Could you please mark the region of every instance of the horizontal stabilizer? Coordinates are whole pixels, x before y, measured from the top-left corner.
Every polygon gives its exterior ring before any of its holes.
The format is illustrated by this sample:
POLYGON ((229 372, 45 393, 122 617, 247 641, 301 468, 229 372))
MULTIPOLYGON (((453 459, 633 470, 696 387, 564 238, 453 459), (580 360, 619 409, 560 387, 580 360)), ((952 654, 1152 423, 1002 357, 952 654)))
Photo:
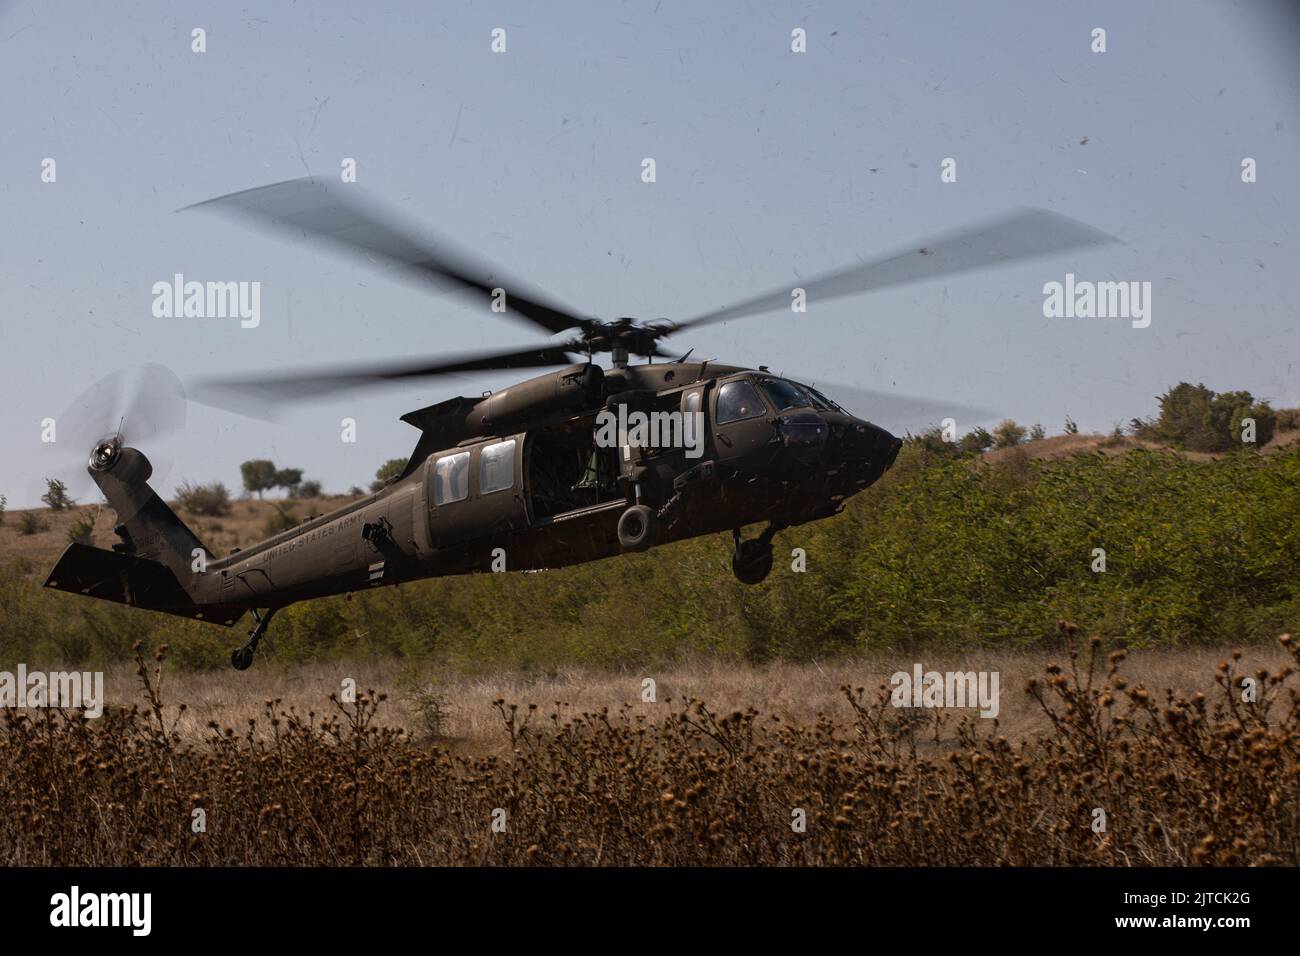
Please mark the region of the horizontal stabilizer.
POLYGON ((245 612, 244 608, 232 605, 200 605, 195 603, 180 585, 173 572, 161 563, 73 542, 64 552, 45 583, 46 587, 226 626, 233 625, 245 612))

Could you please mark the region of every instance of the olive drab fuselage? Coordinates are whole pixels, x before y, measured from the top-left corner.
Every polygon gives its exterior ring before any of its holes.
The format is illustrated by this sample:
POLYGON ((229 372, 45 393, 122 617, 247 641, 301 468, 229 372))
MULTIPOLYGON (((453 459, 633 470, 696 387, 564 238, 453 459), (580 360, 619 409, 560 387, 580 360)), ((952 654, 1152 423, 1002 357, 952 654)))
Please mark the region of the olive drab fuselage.
MULTIPOLYGON (((814 389, 783 381, 768 372, 702 362, 600 368, 589 363, 546 374, 479 399, 456 398, 402 416, 422 433, 402 476, 373 494, 225 557, 210 556, 159 499, 118 530, 126 543, 114 550, 171 569, 184 596, 170 600, 167 588, 123 582, 123 591, 97 586, 82 592, 229 626, 249 609, 279 608, 298 601, 431 577, 479 572, 540 570, 607 558, 629 549, 619 519, 634 506, 646 517, 645 547, 765 522, 774 530, 834 515, 847 498, 871 484, 891 465, 901 443, 886 431, 852 416, 814 389), (702 428, 692 447, 639 447, 598 441, 597 415, 627 411, 701 413, 702 428)), ((138 477, 91 472, 111 502, 123 494, 153 495, 138 477)), ((123 456, 146 475, 149 464, 131 448, 123 456)), ((63 583, 50 585, 73 591, 77 583, 65 568, 63 583)))

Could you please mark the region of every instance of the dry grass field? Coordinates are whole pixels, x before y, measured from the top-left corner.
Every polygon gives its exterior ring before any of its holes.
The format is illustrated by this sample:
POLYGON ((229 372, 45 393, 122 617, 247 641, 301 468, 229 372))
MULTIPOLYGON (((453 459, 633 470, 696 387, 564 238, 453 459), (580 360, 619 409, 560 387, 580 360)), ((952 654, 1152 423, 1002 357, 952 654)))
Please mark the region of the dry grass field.
MULTIPOLYGON (((524 685, 506 679, 436 687, 454 707, 444 730, 428 725, 425 708, 375 689, 350 702, 324 698, 338 673, 265 674, 251 685, 205 678, 169 682, 162 653, 136 662, 142 698, 90 722, 71 712, 6 710, 0 718, 0 861, 6 864, 428 865, 1295 865, 1300 862, 1300 697, 1292 672, 1300 650, 1287 636, 1275 653, 1260 652, 1258 700, 1244 704, 1238 686, 1252 661, 1167 654, 1130 662, 1062 626, 1061 664, 1048 664, 1026 689, 1013 684, 1043 661, 962 660, 961 667, 1007 666, 1005 721, 892 707, 886 688, 870 686, 883 661, 748 671, 691 670, 660 675, 659 704, 641 704, 637 675, 599 678, 573 674, 524 685), (392 724, 398 716, 426 727, 408 734, 392 724), (192 707, 172 706, 188 691, 192 707)), ((366 676, 400 687, 400 677, 376 672, 366 676)))
MULTIPOLYGON (((981 651, 969 654, 879 654, 841 658, 823 663, 776 662, 762 666, 706 659, 665 669, 620 672, 563 666, 542 677, 508 672, 474 677, 394 662, 372 664, 336 663, 278 667, 272 658, 243 673, 166 671, 162 679, 163 719, 185 740, 196 740, 207 734, 210 722, 241 728, 264 715, 268 700, 301 713, 326 711, 330 695, 341 693, 346 683, 387 696, 374 725, 407 731, 412 737, 436 743, 456 753, 505 755, 511 749, 494 702, 503 699, 525 708, 555 709, 567 714, 625 710, 636 719, 659 721, 683 700, 698 699, 725 713, 752 707, 794 725, 814 726, 820 718, 846 717, 842 686, 877 688, 898 671, 910 672, 916 662, 928 670, 998 672, 1001 692, 997 731, 1013 740, 1029 739, 1050 729, 1050 722, 1024 687, 1062 657, 1061 653, 981 651), (643 701, 644 680, 653 679, 655 703, 643 701)), ((1131 680, 1187 696, 1203 690, 1227 651, 1188 649, 1131 651, 1125 668, 1131 680)), ((135 666, 121 665, 104 674, 107 703, 123 708, 143 702, 135 666)), ((1256 646, 1243 649, 1238 667, 1247 674, 1279 665, 1277 648, 1256 646)))

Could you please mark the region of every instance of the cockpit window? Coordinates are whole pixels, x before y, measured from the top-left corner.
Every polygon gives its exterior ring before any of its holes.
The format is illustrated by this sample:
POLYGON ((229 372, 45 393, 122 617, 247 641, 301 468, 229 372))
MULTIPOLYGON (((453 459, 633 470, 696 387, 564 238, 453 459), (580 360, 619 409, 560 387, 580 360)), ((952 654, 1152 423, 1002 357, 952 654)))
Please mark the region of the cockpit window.
POLYGON ((742 379, 726 383, 718 391, 716 410, 716 421, 720 424, 757 417, 766 413, 766 409, 756 390, 749 382, 742 379))
POLYGON ((762 382, 763 387, 768 396, 779 411, 802 406, 808 406, 814 404, 811 398, 801 387, 790 381, 779 379, 769 379, 762 382))
POLYGON ((843 407, 814 388, 807 386, 802 386, 812 398, 815 404, 820 408, 834 410, 845 414, 849 414, 843 407))

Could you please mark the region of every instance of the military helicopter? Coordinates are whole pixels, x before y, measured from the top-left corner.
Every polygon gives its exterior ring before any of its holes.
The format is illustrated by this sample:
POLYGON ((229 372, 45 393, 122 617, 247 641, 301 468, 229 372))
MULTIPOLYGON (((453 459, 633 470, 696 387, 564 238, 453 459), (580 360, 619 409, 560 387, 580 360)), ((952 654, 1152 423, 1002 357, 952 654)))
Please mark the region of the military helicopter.
MULTIPOLYGON (((453 397, 401 416, 421 433, 402 473, 377 492, 222 558, 213 555, 148 484, 154 468, 126 433, 167 404, 145 387, 120 417, 112 402, 89 402, 118 422, 92 444, 87 471, 117 515, 113 550, 70 544, 45 582, 48 587, 229 627, 251 611, 255 624, 231 657, 234 668, 246 670, 276 611, 296 602, 429 577, 501 570, 542 570, 634 552, 677 540, 731 530, 733 572, 744 584, 760 584, 773 568, 773 536, 782 529, 831 516, 893 465, 902 440, 871 421, 871 406, 849 411, 821 386, 775 373, 665 352, 663 340, 713 323, 789 307, 794 293, 815 302, 1110 241, 1106 234, 1060 215, 1040 210, 1018 210, 987 223, 681 321, 604 320, 577 314, 444 241, 428 241, 346 187, 306 178, 236 193, 193 206, 234 214, 291 234, 314 236, 439 287, 484 297, 496 310, 564 339, 530 348, 365 365, 201 379, 189 389, 199 402, 246 411, 249 402, 274 405, 376 384, 475 371, 561 366, 557 369, 480 397, 453 397), (743 538, 743 527, 766 524, 757 537, 743 538), (609 368, 594 360, 607 353, 609 368)), ((156 376, 153 392, 181 393, 165 376, 156 376)), ((859 403, 888 405, 895 397, 868 393, 859 403)))

